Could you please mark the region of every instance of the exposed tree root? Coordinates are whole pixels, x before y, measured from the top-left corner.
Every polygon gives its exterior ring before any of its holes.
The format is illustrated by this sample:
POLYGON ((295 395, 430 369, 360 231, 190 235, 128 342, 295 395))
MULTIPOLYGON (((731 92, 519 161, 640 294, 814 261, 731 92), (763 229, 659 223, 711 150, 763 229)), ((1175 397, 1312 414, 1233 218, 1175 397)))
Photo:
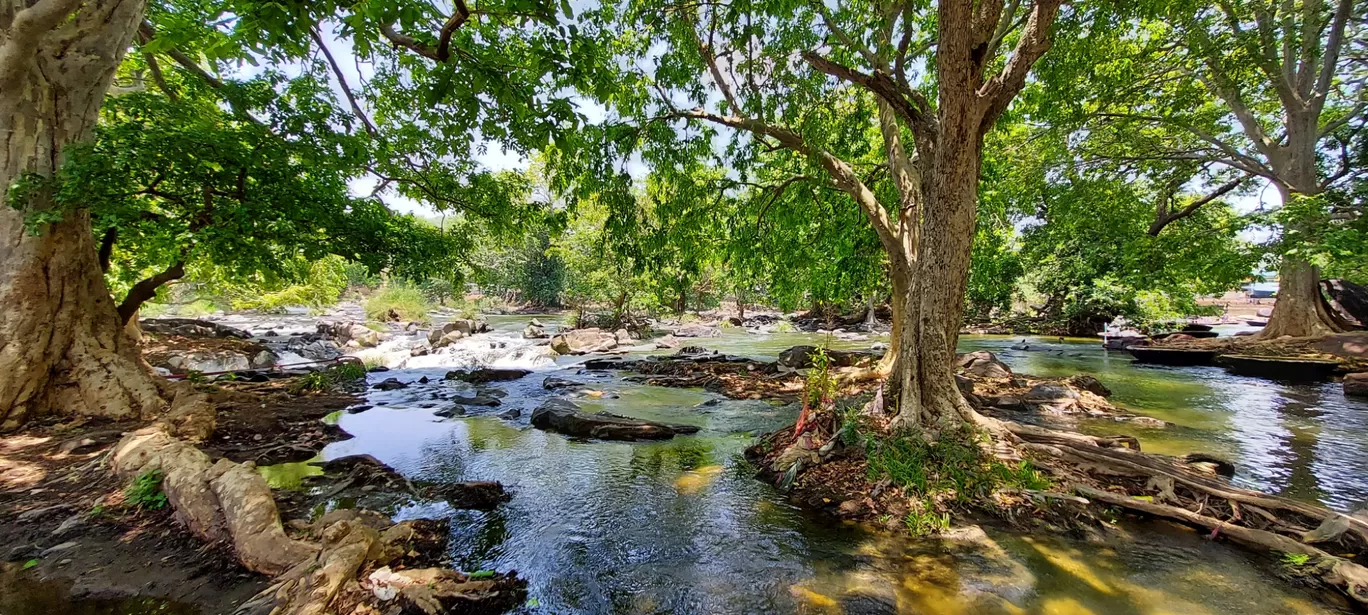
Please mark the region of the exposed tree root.
MULTIPOLYGON (((286 534, 268 484, 251 463, 235 463, 224 458, 214 462, 193 444, 172 435, 176 425, 185 424, 185 416, 172 425, 159 423, 126 435, 110 453, 110 468, 125 481, 156 469, 164 473, 162 488, 177 519, 202 540, 230 544, 242 565, 251 570, 276 577, 272 586, 238 609, 244 615, 279 615, 366 612, 357 605, 398 602, 405 608, 427 613, 501 611, 518 603, 525 595, 525 583, 509 574, 476 581, 454 570, 424 569, 387 573, 388 585, 412 585, 404 590, 382 588, 362 575, 402 560, 411 551, 410 544, 417 534, 412 521, 395 524, 385 516, 367 511, 342 510, 323 516, 311 534, 298 539, 286 534)), ((212 407, 187 398, 186 406, 212 411, 212 407)))

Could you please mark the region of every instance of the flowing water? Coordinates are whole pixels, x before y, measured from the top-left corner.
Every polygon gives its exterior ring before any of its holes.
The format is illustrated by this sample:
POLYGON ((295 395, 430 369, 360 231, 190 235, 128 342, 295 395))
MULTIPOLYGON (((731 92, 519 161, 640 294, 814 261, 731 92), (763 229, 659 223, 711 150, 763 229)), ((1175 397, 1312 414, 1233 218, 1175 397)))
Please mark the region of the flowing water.
MULTIPOLYGON (((495 333, 464 340, 455 353, 409 359, 393 348, 379 351, 399 368, 370 376, 413 382, 408 389, 369 393, 370 410, 340 416, 338 424, 355 438, 328 446, 324 458, 369 453, 411 477, 440 481, 499 480, 513 493, 512 501, 491 512, 452 511, 443 504, 414 505, 396 512, 401 517, 451 517, 453 530, 450 554, 462 569, 515 569, 531 583, 528 613, 984 613, 1109 614, 1326 613, 1340 608, 1272 577, 1273 564, 1167 524, 1128 524, 1133 536, 1098 545, 1049 535, 1024 536, 989 528, 987 535, 968 541, 914 540, 809 517, 754 477, 739 455, 755 434, 792 422, 797 409, 758 401, 728 400, 704 391, 644 386, 575 367, 582 357, 546 358, 516 336, 527 317, 493 317, 495 333), (577 441, 528 427, 530 411, 555 393, 540 387, 546 375, 584 382, 591 392, 571 395, 582 407, 641 418, 699 425, 700 434, 658 443, 577 441), (537 373, 517 381, 488 385, 506 392, 503 405, 450 420, 434 416, 452 394, 470 394, 472 386, 440 380, 446 369, 484 364, 534 369, 537 373), (512 408, 522 410, 517 420, 495 416, 512 408)), ((1140 433, 1149 450, 1172 453, 1200 450, 1229 456, 1240 466, 1240 482, 1345 508, 1368 492, 1351 459, 1368 459, 1350 436, 1365 408, 1345 401, 1333 387, 1292 387, 1230 376, 1218 370, 1145 369, 1092 343, 1028 339, 1028 350, 1012 350, 1021 338, 964 337, 961 350, 992 349, 1017 371, 1047 376, 1093 373, 1115 391, 1118 404, 1177 424, 1140 433)), ((842 340, 804 333, 751 334, 726 329, 722 337, 689 340, 689 344, 769 360, 791 345, 828 342, 835 347, 866 348, 877 339, 842 340)), ((1080 426, 1088 431, 1134 432, 1133 425, 1095 422, 1080 426)))
MULTIPOLYGON (((403 390, 367 393, 370 410, 330 417, 354 438, 327 446, 322 459, 369 453, 410 477, 436 481, 495 480, 505 483, 514 498, 492 512, 457 511, 438 503, 412 505, 394 512, 398 518, 447 517, 452 520, 451 558, 461 570, 516 570, 528 580, 531 599, 522 613, 721 614, 750 613, 1134 615, 1301 614, 1347 612, 1336 598, 1323 599, 1275 577, 1276 564, 1167 523, 1126 522, 1127 535, 1097 544, 1046 534, 1023 535, 988 527, 986 535, 951 541, 911 539, 808 516, 756 478, 739 455, 755 434, 792 422, 796 408, 764 402, 728 400, 704 391, 652 387, 626 382, 619 375, 580 371, 581 357, 551 357, 518 335, 528 317, 490 317, 495 332, 462 340, 450 352, 410 358, 407 339, 393 340, 366 354, 393 367, 369 377, 372 383, 391 377, 412 384, 403 390), (540 384, 552 375, 584 382, 589 390, 569 395, 585 409, 701 426, 699 434, 656 443, 581 442, 528 427, 530 411, 553 394, 540 384), (499 408, 468 408, 469 415, 445 420, 433 414, 473 387, 441 379, 448 369, 478 366, 523 367, 537 372, 521 380, 485 386, 506 393, 499 408), (498 417, 514 407, 522 411, 519 418, 498 417)), ((1291 386, 1229 375, 1217 368, 1154 368, 1134 365, 1125 353, 1105 353, 1096 341, 1044 339, 1015 337, 965 336, 960 350, 990 349, 1018 372, 1046 376, 1092 373, 1116 392, 1112 400, 1133 411, 1175 423, 1165 430, 1104 421, 1084 422, 1078 428, 1095 433, 1136 433, 1147 450, 1175 454, 1201 450, 1235 461, 1240 483, 1347 510, 1368 495, 1368 480, 1358 470, 1368 458, 1368 441, 1362 435, 1368 404, 1345 400, 1337 385, 1291 386)), ((730 328, 721 337, 691 340, 690 344, 770 360, 791 345, 824 343, 843 348, 867 348, 877 341, 795 333, 757 335, 730 328)), ((289 486, 311 471, 307 465, 272 468, 273 483, 289 486)), ((143 608, 70 612, 152 613, 168 605, 143 608)))

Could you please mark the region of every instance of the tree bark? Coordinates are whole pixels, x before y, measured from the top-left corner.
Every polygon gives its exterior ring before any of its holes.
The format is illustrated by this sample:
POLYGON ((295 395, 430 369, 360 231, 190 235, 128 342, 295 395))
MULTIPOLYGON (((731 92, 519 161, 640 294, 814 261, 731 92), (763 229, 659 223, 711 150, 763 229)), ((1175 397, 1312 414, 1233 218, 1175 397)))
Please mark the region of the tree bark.
MULTIPOLYGON (((41 190, 29 195, 21 209, 0 207, 0 374, 0 430, 13 430, 34 417, 52 413, 137 418, 155 413, 163 404, 156 380, 123 329, 102 274, 88 211, 77 208, 64 212, 61 219, 30 234, 25 227, 26 214, 56 207, 50 195, 41 190)), ((144 0, 43 0, 37 3, 18 0, 0 0, 0 119, 0 188, 27 176, 51 177, 60 165, 67 146, 90 138, 106 91, 144 13, 144 0)))
POLYGON ((122 324, 128 324, 131 319, 135 318, 141 306, 147 301, 155 297, 157 290, 167 283, 181 278, 185 275, 184 262, 178 261, 163 271, 148 278, 139 281, 131 288, 116 310, 122 324))
MULTIPOLYGON (((1278 292, 1273 311, 1268 323, 1258 335, 1259 339, 1273 339, 1284 336, 1309 337, 1328 335, 1348 330, 1330 312, 1320 291, 1320 269, 1306 260, 1293 256, 1284 256, 1280 267, 1278 292)), ((1303 196, 1313 196, 1320 193, 1314 157, 1293 157, 1294 168, 1288 174, 1296 183, 1277 183, 1285 207, 1294 199, 1303 196)))

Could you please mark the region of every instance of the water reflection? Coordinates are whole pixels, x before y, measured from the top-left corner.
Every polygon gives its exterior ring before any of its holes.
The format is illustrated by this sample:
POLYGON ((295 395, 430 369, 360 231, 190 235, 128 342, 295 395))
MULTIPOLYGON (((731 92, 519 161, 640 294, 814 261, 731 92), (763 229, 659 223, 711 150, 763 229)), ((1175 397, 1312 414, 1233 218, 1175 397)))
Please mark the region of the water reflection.
MULTIPOLYGON (((913 540, 809 518, 752 475, 737 454, 752 440, 746 432, 773 428, 792 420, 796 409, 758 402, 725 400, 705 391, 649 387, 578 371, 571 358, 524 379, 495 385, 507 393, 503 406, 481 415, 442 420, 422 403, 469 387, 437 378, 398 391, 371 394, 372 410, 340 416, 340 426, 356 437, 327 447, 324 458, 369 453, 409 476, 440 481, 501 480, 514 498, 493 512, 455 511, 440 503, 413 504, 398 515, 452 518, 451 558, 461 569, 518 569, 541 606, 523 611, 545 613, 916 613, 946 615, 975 613, 1218 614, 1336 612, 1300 591, 1270 578, 1266 570, 1235 550, 1174 528, 1102 546, 1053 536, 1024 537, 997 531, 968 543, 913 540), (550 395, 539 383, 549 374, 591 383, 602 397, 576 400, 586 409, 702 426, 699 435, 652 443, 577 441, 527 427, 529 412, 550 395), (492 415, 512 407, 523 409, 522 417, 509 421, 492 415)), ((1185 427, 1145 435, 1156 447, 1209 449, 1212 438, 1229 444, 1251 439, 1281 473, 1248 474, 1287 484, 1304 484, 1303 472, 1278 454, 1310 459, 1305 472, 1321 478, 1320 489, 1334 494, 1338 484, 1324 480, 1326 426, 1303 445, 1292 446, 1292 423, 1322 424, 1333 414, 1286 407, 1280 397, 1258 394, 1221 373, 1191 374, 1146 371, 1080 343, 1040 351, 1002 351, 1015 369, 1049 375, 1093 371, 1138 411, 1188 421, 1185 427), (1254 433, 1256 423, 1276 426, 1275 431, 1254 433)), ((784 336, 781 341, 731 332, 697 343, 732 353, 769 357, 795 343, 813 343, 813 336, 784 336)), ((412 382, 441 370, 395 370, 382 375, 412 382)), ((1001 351, 1007 340, 984 338, 965 342, 1001 351)), ((1323 408, 1325 393, 1300 401, 1304 407, 1323 408)))

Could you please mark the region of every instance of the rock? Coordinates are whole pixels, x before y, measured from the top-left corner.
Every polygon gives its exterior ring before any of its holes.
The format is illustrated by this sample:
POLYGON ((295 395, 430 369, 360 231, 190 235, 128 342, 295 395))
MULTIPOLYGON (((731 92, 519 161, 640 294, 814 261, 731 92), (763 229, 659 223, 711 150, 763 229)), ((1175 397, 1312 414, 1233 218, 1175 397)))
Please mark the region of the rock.
POLYGON ((1108 397, 1113 393, 1096 378, 1090 375, 1080 374, 1069 378, 1066 382, 1070 385, 1081 390, 1088 391, 1101 397, 1108 397))
POLYGON ((542 388, 549 390, 577 388, 586 386, 582 383, 562 378, 552 376, 545 378, 542 384, 542 388))
POLYGON ((613 333, 619 345, 630 345, 632 338, 630 332, 624 328, 620 328, 613 333))
POLYGON ((378 373, 390 371, 389 367, 382 365, 377 365, 368 369, 368 373, 378 373))
POLYGON ((523 330, 522 335, 524 339, 542 339, 547 336, 543 327, 532 324, 528 324, 523 330))
POLYGON ((250 333, 244 330, 204 320, 177 318, 157 318, 139 320, 139 326, 143 331, 167 335, 178 335, 188 337, 206 337, 251 339, 250 333))
POLYGON ((380 334, 361 324, 351 324, 341 331, 339 338, 347 342, 354 341, 361 347, 373 347, 379 344, 380 340, 380 334))
POLYGON ((1360 372, 1346 375, 1343 383, 1343 391, 1346 396, 1368 397, 1368 372, 1360 372))
POLYGON ((621 357, 605 357, 592 359, 585 361, 582 365, 584 369, 596 371, 622 369, 629 369, 637 362, 634 360, 628 360, 621 357))
POLYGON ((561 354, 581 354, 603 352, 616 348, 618 344, 617 338, 612 334, 596 328, 588 328, 569 331, 555 336, 551 339, 551 348, 561 354))
POLYGON ((400 381, 396 378, 389 378, 371 387, 375 390, 387 391, 407 388, 408 384, 400 381))
POLYGON ((985 398, 984 401, 987 405, 998 408, 1010 410, 1021 410, 1025 407, 1021 399, 1013 396, 996 396, 985 398))
POLYGON ((470 371, 456 370, 448 372, 445 376, 445 380, 458 380, 473 384, 482 384, 493 382, 517 380, 531 373, 529 370, 506 368, 481 368, 470 371))
MULTIPOLYGON (((832 350, 828 349, 826 353, 832 367, 847 367, 869 365, 881 356, 873 352, 832 350)), ((780 353, 778 360, 779 365, 792 368, 808 368, 813 366, 812 354, 817 350, 817 346, 799 345, 790 348, 780 353)))
POLYGON ((558 399, 552 399, 544 403, 533 412, 530 422, 534 427, 571 436, 612 440, 653 440, 668 439, 680 434, 688 434, 700 431, 697 426, 667 424, 641 420, 604 413, 593 414, 584 412, 574 403, 558 399))
POLYGON ((467 336, 466 334, 460 331, 452 331, 443 334, 435 341, 431 344, 436 348, 440 348, 452 345, 467 336))
POLYGON ((64 534, 84 524, 85 520, 84 515, 78 513, 69 517, 60 524, 51 534, 54 537, 64 534))
POLYGON ((11 548, 7 553, 5 561, 10 562, 15 562, 24 561, 37 558, 41 554, 41 550, 35 545, 29 544, 23 544, 11 548))
POLYGON ((435 412, 434 415, 445 418, 452 418, 458 416, 466 416, 466 408, 459 405, 453 405, 452 407, 435 412))
POLYGON ((521 415, 521 410, 518 408, 512 408, 497 415, 498 418, 509 420, 518 419, 521 415))
POLYGON ((355 405, 357 406, 352 406, 345 409, 348 414, 353 414, 360 413, 373 408, 373 405, 355 405))
POLYGON ((1013 377, 1013 373, 1008 366, 996 358, 991 352, 979 351, 965 356, 969 357, 967 361, 961 361, 965 374, 973 377, 989 379, 1008 379, 1013 377))
POLYGON ((430 486, 430 493, 445 500, 455 508, 485 510, 493 509, 502 503, 509 501, 511 497, 501 483, 493 481, 472 481, 449 484, 435 484, 430 486))
POLYGON ((1031 403, 1048 403, 1077 400, 1079 396, 1076 392, 1064 385, 1052 383, 1041 383, 1032 387, 1024 396, 1024 401, 1031 403))
POLYGON ((164 365, 176 372, 185 373, 192 372, 213 373, 248 370, 252 368, 252 361, 244 354, 231 351, 198 351, 169 355, 164 361, 164 365))
POLYGON ((671 349, 679 347, 681 341, 673 335, 666 335, 653 341, 658 349, 671 349))
POLYGON ((491 396, 478 394, 472 397, 456 396, 451 397, 452 402, 460 405, 469 406, 494 407, 500 406, 502 402, 498 398, 491 396))
POLYGON ((250 361, 250 367, 254 369, 260 369, 272 367, 277 363, 279 359, 277 355, 269 350, 262 350, 252 357, 250 361))
POLYGON ((676 337, 689 338, 712 337, 721 337, 721 331, 716 327, 694 324, 682 326, 674 330, 673 335, 676 337))
POLYGON ((956 374, 955 379, 957 387, 962 395, 966 396, 973 395, 974 389, 974 382, 969 378, 956 374))

